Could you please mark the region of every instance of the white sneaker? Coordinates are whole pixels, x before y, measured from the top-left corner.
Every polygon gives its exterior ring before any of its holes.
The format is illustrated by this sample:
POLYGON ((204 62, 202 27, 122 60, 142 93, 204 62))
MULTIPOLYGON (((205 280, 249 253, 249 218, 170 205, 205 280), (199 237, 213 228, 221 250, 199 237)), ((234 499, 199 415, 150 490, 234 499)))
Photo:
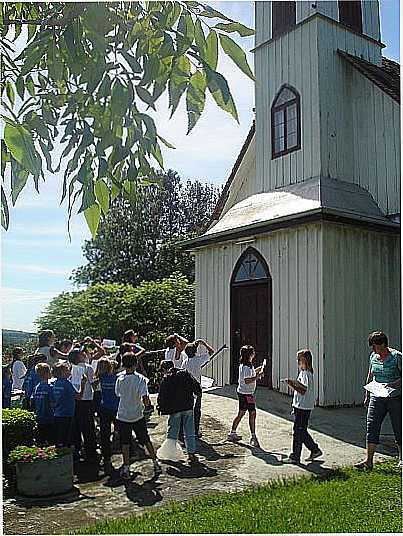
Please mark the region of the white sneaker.
POLYGON ((227 437, 228 442, 229 441, 236 442, 241 440, 242 438, 243 437, 239 435, 235 432, 230 432, 227 437))
POLYGON ((256 448, 260 448, 260 445, 258 440, 256 436, 252 436, 250 440, 250 444, 251 446, 256 448))
POLYGON ((120 470, 120 474, 121 478, 125 480, 129 480, 130 478, 130 473, 129 466, 125 465, 123 465, 120 470))

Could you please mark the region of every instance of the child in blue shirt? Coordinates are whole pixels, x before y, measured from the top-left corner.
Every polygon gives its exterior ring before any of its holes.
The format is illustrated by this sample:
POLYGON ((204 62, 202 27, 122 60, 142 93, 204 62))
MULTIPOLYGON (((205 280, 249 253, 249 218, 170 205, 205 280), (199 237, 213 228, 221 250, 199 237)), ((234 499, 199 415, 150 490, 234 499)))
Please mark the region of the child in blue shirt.
POLYGON ((46 356, 42 354, 35 354, 28 357, 28 361, 32 362, 32 366, 28 370, 25 375, 24 380, 22 385, 22 389, 24 392, 24 400, 23 405, 24 409, 26 409, 34 411, 35 409, 31 398, 35 388, 41 381, 39 376, 36 370, 36 365, 43 362, 46 362, 46 356))
POLYGON ((53 374, 56 379, 53 386, 55 428, 56 442, 56 446, 71 447, 74 441, 73 434, 73 419, 75 411, 75 401, 81 399, 87 379, 85 375, 82 376, 79 392, 68 379, 70 376, 70 365, 66 362, 59 362, 53 368, 53 374))
POLYGON ((96 376, 96 383, 100 386, 101 392, 100 411, 99 409, 100 423, 101 449, 103 460, 105 474, 110 474, 113 469, 111 461, 111 442, 112 422, 115 426, 115 421, 120 398, 115 395, 115 388, 117 377, 113 363, 108 358, 102 357, 98 361, 96 376))
POLYGON ((35 371, 39 379, 39 383, 35 387, 32 394, 32 400, 37 422, 37 445, 51 445, 55 444, 54 424, 54 402, 53 385, 49 384, 49 381, 51 377, 51 371, 50 366, 46 363, 38 363, 35 367, 35 371))
POLYGON ((2 408, 10 408, 11 406, 12 377, 10 365, 3 365, 2 368, 2 408))

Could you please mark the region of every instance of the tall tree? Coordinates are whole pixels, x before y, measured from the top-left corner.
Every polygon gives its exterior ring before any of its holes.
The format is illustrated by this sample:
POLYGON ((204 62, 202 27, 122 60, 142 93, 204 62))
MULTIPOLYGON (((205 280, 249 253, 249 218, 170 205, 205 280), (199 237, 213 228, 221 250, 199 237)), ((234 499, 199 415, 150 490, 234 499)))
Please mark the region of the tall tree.
POLYGON ((176 172, 170 170, 159 178, 159 184, 144 186, 132 192, 131 202, 119 197, 113 203, 106 217, 101 223, 96 237, 84 243, 83 251, 88 263, 74 271, 72 278, 78 284, 91 284, 99 282, 110 282, 136 284, 144 280, 148 281, 164 278, 176 272, 186 275, 190 280, 194 280, 194 263, 191 257, 180 249, 178 243, 184 238, 197 234, 208 220, 218 200, 220 189, 211 185, 187 181, 184 185, 176 172))
POLYGON ((45 179, 44 169, 51 173, 65 169, 62 200, 67 198, 69 217, 75 207, 84 214, 91 231, 95 236, 101 215, 107 215, 111 201, 121 192, 130 197, 134 185, 155 180, 155 171, 164 169, 160 143, 172 148, 170 143, 161 137, 150 112, 164 93, 168 92, 171 117, 185 94, 189 133, 193 129, 204 109, 207 90, 218 106, 238 120, 237 110, 226 79, 217 70, 219 49, 229 56, 236 66, 250 78, 254 78, 243 50, 228 34, 238 33, 242 37, 253 35, 253 31, 205 4, 195 1, 139 1, 132 2, 3 2, 1 6, 1 93, 3 97, 5 127, 2 148, 2 225, 7 229, 9 222, 9 212, 5 184, 8 180, 13 205, 31 176, 39 192, 40 178, 45 179), (55 151, 60 161, 55 163, 55 151))

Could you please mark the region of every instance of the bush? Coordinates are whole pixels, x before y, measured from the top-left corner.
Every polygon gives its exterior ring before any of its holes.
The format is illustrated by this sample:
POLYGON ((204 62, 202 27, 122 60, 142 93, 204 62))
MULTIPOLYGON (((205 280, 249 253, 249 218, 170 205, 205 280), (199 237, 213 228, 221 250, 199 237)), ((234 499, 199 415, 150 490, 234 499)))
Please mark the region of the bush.
POLYGON ((59 448, 54 447, 56 446, 40 447, 35 447, 19 446, 14 449, 10 452, 8 459, 8 464, 14 464, 18 462, 31 463, 35 461, 46 460, 50 460, 60 458, 72 452, 70 448, 65 447, 59 448))
POLYGON ((132 328, 140 334, 139 342, 149 350, 163 347, 165 338, 169 333, 178 332, 192 339, 194 332, 194 286, 185 276, 175 274, 167 278, 157 281, 143 282, 136 287, 126 284, 98 283, 78 292, 63 293, 52 300, 36 323, 39 329, 53 329, 58 338, 82 338, 89 335, 116 340, 119 345, 123 332, 132 328))
POLYGON ((3 445, 3 459, 7 459, 7 454, 18 446, 23 445, 31 446, 34 442, 34 436, 36 429, 36 421, 34 413, 23 409, 2 409, 2 423, 3 445))

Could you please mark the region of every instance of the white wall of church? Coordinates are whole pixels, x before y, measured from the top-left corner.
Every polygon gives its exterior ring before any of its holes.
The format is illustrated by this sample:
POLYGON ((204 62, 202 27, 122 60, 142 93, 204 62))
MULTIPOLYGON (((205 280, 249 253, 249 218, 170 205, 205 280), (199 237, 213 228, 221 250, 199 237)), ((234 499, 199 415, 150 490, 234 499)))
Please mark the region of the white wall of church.
POLYGON ((363 399, 363 386, 367 375, 369 350, 367 340, 369 332, 380 329, 388 334, 390 347, 401 348, 401 311, 400 236, 387 234, 343 225, 323 224, 323 292, 324 308, 323 331, 324 342, 322 366, 322 378, 324 393, 324 405, 361 404, 363 399))
POLYGON ((317 19, 313 19, 299 26, 292 31, 256 50, 255 55, 256 89, 256 183, 259 191, 269 191, 279 187, 305 180, 320 174, 319 128, 319 104, 317 33, 317 19), (301 97, 301 139, 302 149, 272 160, 271 133, 271 108, 274 98, 283 84, 288 84, 296 88, 301 97))
MULTIPOLYGON (((295 354, 298 348, 309 346, 314 354, 315 364, 323 352, 322 345, 322 303, 320 299, 322 280, 322 249, 321 224, 308 224, 300 227, 278 231, 256 238, 252 244, 238 244, 231 242, 205 247, 196 251, 196 337, 205 338, 217 348, 224 343, 230 345, 230 283, 232 272, 237 261, 247 247, 251 245, 260 252, 268 264, 272 279, 273 327, 273 388, 288 393, 288 388, 278 380, 283 377, 294 376, 297 372, 295 354)), ((206 375, 213 376, 219 386, 230 382, 230 351, 225 351, 206 370, 206 375)), ((323 399, 321 375, 321 366, 318 365, 316 375, 317 398, 323 399)))
POLYGON ((321 107, 320 122, 320 143, 321 175, 328 176, 356 183, 368 190, 383 211, 387 214, 400 213, 400 105, 336 53, 337 48, 371 61, 377 61, 377 49, 372 45, 367 47, 365 41, 337 25, 329 25, 326 21, 318 20, 319 56, 319 91, 321 107))

